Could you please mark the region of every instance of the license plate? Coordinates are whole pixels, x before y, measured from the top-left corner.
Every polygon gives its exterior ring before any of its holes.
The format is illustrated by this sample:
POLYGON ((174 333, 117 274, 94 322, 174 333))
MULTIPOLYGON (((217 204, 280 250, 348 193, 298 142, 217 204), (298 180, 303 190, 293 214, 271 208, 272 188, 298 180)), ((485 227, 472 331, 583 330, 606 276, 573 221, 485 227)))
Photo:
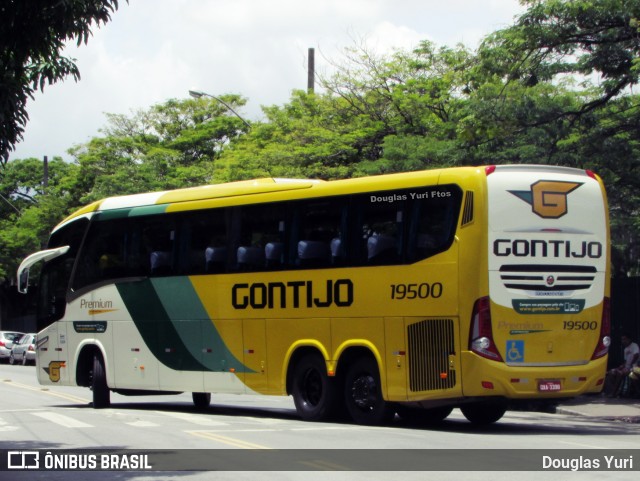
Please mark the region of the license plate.
POLYGON ((559 380, 547 380, 543 381, 538 381, 538 388, 539 392, 557 392, 562 390, 561 383, 559 380))

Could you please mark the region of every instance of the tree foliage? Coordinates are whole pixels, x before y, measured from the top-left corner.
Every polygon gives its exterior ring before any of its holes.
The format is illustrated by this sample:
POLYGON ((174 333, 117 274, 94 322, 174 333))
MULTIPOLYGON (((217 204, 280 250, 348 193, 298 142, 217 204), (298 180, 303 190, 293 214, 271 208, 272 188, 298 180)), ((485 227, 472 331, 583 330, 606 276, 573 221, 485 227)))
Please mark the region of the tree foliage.
POLYGON ((66 0, 53 2, 49 0, 4 0, 0 5, 0 99, 0 163, 6 162, 10 152, 16 143, 21 140, 28 117, 26 106, 28 100, 37 89, 43 90, 46 84, 52 84, 69 76, 76 80, 80 79, 80 72, 72 59, 62 56, 62 51, 66 42, 75 39, 79 45, 88 41, 93 24, 104 24, 110 20, 110 16, 118 7, 118 0, 66 0))
POLYGON ((638 31, 640 15, 640 3, 636 0, 524 0, 529 7, 513 26, 489 36, 481 52, 485 67, 490 71, 502 73, 509 81, 514 80, 530 85, 553 80, 560 75, 582 75, 586 80, 595 75, 599 85, 591 91, 590 98, 576 110, 567 110, 562 114, 575 116, 589 111, 604 104, 621 93, 627 88, 638 83, 639 75, 640 36, 638 31))
MULTIPOLYGON (((77 191, 77 206, 109 196, 170 189, 208 183, 213 180, 213 162, 230 142, 243 134, 246 125, 237 117, 228 115, 228 111, 214 99, 171 100, 144 111, 135 112, 131 116, 108 114, 108 124, 103 130, 103 136, 94 138, 84 145, 78 146, 71 150, 79 167, 77 191)), ((236 108, 241 107, 247 101, 236 95, 227 95, 222 97, 226 103, 236 108)))
POLYGON ((72 203, 71 193, 76 183, 77 166, 66 162, 59 158, 55 158, 49 162, 49 173, 47 187, 43 182, 43 164, 41 160, 31 158, 9 162, 3 167, 0 182, 0 278, 9 278, 14 276, 18 265, 24 256, 44 246, 51 229, 55 225, 69 213, 69 207, 72 203))

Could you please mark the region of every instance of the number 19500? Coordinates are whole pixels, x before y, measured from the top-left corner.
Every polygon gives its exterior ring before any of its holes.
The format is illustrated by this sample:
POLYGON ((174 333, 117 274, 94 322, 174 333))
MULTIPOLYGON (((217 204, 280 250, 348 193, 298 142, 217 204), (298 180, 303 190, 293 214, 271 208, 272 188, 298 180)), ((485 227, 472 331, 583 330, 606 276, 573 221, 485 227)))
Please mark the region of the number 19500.
POLYGON ((595 321, 563 321, 563 330, 596 330, 598 327, 598 323, 595 321))
POLYGON ((391 284, 391 300, 416 299, 441 298, 443 291, 443 285, 438 282, 431 284, 427 283, 401 284, 391 284))

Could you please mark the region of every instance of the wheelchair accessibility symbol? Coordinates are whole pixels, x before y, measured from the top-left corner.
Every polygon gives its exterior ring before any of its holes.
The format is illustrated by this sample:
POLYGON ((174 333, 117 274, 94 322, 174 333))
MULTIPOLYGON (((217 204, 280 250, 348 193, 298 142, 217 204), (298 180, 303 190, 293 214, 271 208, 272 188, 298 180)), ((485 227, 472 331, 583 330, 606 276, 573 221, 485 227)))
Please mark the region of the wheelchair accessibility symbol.
POLYGON ((524 362, 524 341, 520 340, 508 340, 506 344, 506 352, 507 362, 524 362))

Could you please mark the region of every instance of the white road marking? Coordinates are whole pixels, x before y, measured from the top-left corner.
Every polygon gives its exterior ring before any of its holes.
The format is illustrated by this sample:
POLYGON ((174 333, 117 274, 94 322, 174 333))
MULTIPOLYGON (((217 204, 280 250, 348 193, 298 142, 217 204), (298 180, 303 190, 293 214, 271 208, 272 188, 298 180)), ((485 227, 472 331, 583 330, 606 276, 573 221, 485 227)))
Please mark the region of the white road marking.
POLYGON ((177 412, 159 411, 155 411, 155 413, 166 416, 171 417, 200 426, 226 426, 229 424, 221 421, 217 421, 205 415, 197 415, 186 413, 177 412))
POLYGON ((63 415, 52 412, 36 412, 32 414, 64 427, 71 428, 93 428, 94 426, 77 420, 68 416, 63 415))

